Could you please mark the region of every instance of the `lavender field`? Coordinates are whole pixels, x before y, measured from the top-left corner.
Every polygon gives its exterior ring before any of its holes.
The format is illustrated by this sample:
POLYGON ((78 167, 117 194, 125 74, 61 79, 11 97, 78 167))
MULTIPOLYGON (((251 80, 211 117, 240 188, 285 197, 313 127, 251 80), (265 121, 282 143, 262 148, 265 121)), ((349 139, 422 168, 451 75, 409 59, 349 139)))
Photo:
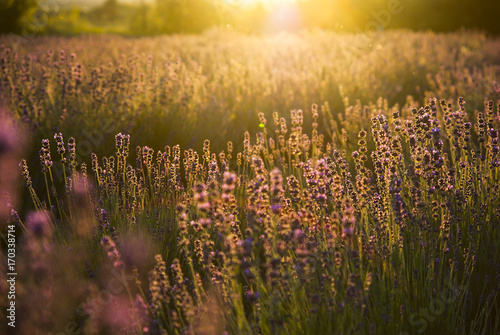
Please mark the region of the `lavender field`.
POLYGON ((0 36, 0 179, 2 236, 0 298, 1 334, 20 334, 500 334, 500 165, 499 160, 500 88, 500 39, 477 32, 442 33, 397 31, 344 34, 320 31, 255 36, 214 29, 201 34, 132 38, 101 35, 73 37, 37 37, 15 46, 7 36, 0 36), (15 306, 15 329, 9 324, 13 301, 15 306))

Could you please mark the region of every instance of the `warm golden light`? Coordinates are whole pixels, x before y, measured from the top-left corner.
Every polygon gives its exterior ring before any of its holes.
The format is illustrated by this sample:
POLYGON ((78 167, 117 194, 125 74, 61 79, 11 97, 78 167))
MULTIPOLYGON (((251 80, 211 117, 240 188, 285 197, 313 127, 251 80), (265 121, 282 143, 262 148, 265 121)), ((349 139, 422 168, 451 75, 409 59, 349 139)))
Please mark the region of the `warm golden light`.
POLYGON ((293 31, 301 28, 302 24, 302 17, 300 11, 298 7, 294 1, 277 0, 273 2, 269 9, 265 28, 264 29, 268 32, 293 31))

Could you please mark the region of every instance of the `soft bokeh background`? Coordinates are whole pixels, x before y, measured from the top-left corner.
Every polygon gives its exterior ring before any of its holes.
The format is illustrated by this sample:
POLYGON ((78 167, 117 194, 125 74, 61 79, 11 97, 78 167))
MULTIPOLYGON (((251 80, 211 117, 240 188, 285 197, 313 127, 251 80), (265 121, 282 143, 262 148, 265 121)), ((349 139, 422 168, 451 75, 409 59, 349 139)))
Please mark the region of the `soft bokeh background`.
POLYGON ((87 0, 3 0, 0 4, 0 33, 16 33, 24 36, 36 34, 56 34, 71 35, 85 33, 117 33, 125 35, 151 35, 169 33, 198 33, 215 26, 246 32, 261 33, 275 31, 319 28, 339 31, 354 32, 400 28, 419 30, 449 31, 464 28, 477 29, 497 34, 500 30, 496 16, 500 9, 500 2, 465 0, 456 1, 444 0, 295 0, 87 0))

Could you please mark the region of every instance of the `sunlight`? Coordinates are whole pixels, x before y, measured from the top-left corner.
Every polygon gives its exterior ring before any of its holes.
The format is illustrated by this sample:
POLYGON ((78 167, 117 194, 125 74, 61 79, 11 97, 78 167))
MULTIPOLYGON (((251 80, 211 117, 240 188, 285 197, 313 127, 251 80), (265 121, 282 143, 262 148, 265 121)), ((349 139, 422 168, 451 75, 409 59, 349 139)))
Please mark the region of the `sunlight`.
POLYGON ((250 5, 254 5, 258 3, 260 3, 264 5, 265 6, 274 6, 278 5, 295 3, 297 1, 293 0, 241 0, 240 2, 243 4, 250 5))
POLYGON ((294 31, 300 29, 302 25, 302 17, 298 7, 295 1, 276 0, 272 1, 274 4, 270 6, 265 29, 268 32, 290 31, 294 31))

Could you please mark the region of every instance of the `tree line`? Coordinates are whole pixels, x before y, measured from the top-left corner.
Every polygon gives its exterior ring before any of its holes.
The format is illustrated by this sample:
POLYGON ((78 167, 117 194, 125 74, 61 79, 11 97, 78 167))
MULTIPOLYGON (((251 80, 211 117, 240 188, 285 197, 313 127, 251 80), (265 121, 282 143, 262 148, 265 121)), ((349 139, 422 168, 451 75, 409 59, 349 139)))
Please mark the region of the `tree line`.
MULTIPOLYGON (((77 8, 60 7, 57 11, 45 9, 43 0, 0 0, 0 33, 22 33, 32 21, 43 22, 45 26, 40 27, 40 33, 78 32, 118 32, 135 35, 147 35, 181 33, 198 33, 215 26, 223 26, 246 32, 258 33, 267 31, 273 9, 263 1, 252 2, 239 0, 157 0, 153 2, 141 1, 135 4, 123 3, 118 0, 107 0, 99 6, 87 11, 77 8)), ((497 17, 500 12, 500 1, 447 0, 296 0, 294 7, 298 14, 298 23, 291 25, 271 25, 277 29, 285 29, 316 28, 352 32, 401 28, 416 30, 451 31, 463 28, 482 30, 494 34, 500 34, 500 27, 497 23, 497 17)))

